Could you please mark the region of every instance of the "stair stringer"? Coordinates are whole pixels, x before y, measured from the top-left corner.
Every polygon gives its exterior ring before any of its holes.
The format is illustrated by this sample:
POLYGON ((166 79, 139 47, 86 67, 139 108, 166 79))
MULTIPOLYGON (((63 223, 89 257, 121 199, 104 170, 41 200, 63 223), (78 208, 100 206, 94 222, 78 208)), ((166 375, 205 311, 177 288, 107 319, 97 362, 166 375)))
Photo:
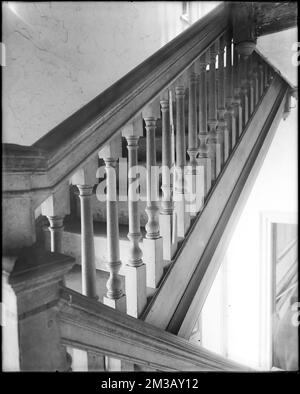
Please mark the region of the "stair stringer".
MULTIPOLYGON (((250 153, 257 155, 277 113, 281 114, 287 87, 286 83, 277 75, 257 105, 257 109, 252 116, 213 188, 210 193, 203 209, 194 222, 182 246, 178 252, 167 274, 162 281, 155 295, 141 317, 145 321, 162 329, 177 333, 189 306, 185 302, 186 291, 197 269, 202 271, 201 277, 203 277, 209 266, 210 261, 220 241, 220 229, 225 226, 231 215, 248 177, 251 167, 248 170, 247 177, 243 176, 243 171, 249 164, 250 153), (230 199, 235 189, 235 199, 230 199), (208 250, 210 258, 206 258, 208 250), (224 214, 227 218, 224 224, 224 214), (219 233, 219 239, 215 236, 219 233), (210 242, 209 251, 207 248, 210 242), (254 149, 258 147, 258 152, 254 149)), ((193 298, 189 295, 191 303, 193 298)))

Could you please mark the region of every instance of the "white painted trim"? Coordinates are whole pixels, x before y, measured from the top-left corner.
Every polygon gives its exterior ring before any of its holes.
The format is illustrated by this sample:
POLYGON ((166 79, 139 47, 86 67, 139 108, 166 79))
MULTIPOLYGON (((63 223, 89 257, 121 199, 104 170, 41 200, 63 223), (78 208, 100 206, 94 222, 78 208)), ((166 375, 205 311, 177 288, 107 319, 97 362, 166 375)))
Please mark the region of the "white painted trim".
POLYGON ((272 316, 272 303, 273 293, 272 286, 273 270, 272 247, 272 224, 277 223, 298 224, 297 212, 266 211, 261 213, 260 220, 261 247, 260 262, 260 283, 259 287, 260 291, 260 316, 259 341, 260 339, 259 367, 264 370, 271 370, 272 368, 272 316))

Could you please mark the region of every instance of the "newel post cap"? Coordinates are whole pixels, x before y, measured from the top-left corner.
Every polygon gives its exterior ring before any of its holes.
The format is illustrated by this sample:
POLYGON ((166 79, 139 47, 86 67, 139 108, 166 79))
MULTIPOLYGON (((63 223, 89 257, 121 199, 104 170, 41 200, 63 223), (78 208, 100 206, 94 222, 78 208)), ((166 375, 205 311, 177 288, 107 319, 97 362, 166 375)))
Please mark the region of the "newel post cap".
POLYGON ((58 281, 72 268, 75 263, 75 258, 59 253, 50 252, 40 247, 34 245, 30 247, 25 247, 20 251, 19 256, 16 261, 12 272, 10 276, 10 283, 15 290, 18 291, 26 290, 35 286, 39 286, 46 282, 46 283, 58 281))

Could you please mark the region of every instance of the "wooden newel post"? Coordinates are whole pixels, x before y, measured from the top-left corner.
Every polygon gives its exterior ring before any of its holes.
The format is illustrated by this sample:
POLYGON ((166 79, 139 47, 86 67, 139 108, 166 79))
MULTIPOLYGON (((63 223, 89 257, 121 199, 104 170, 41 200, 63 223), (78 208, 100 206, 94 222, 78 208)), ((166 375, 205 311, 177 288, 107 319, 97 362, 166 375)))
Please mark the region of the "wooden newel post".
POLYGON ((142 116, 144 120, 146 129, 146 163, 147 175, 146 173, 147 201, 146 212, 148 217, 148 221, 145 227, 146 231, 146 237, 143 241, 144 259, 147 271, 147 286, 153 288, 157 286, 163 274, 163 248, 162 237, 160 236, 159 215, 158 198, 159 200, 158 189, 158 173, 156 163, 156 135, 157 120, 160 116, 160 106, 159 99, 155 99, 153 103, 149 104, 142 112, 142 116))
POLYGON ((143 254, 139 243, 142 237, 140 229, 140 219, 139 204, 140 196, 136 189, 136 183, 138 175, 137 167, 138 163, 138 144, 139 138, 143 133, 142 117, 140 115, 129 124, 124 127, 121 134, 126 138, 127 142, 128 156, 128 204, 129 226, 128 238, 130 241, 130 247, 129 258, 125 268, 125 283, 127 306, 127 314, 135 317, 139 317, 145 306, 147 301, 146 286, 146 266, 143 262, 143 254))
POLYGON ((107 218, 107 268, 108 266, 110 276, 107 282, 107 293, 103 301, 107 305, 121 311, 126 312, 126 298, 121 287, 121 281, 118 274, 122 264, 120 257, 119 234, 118 207, 118 202, 116 186, 116 164, 118 159, 121 155, 121 137, 118 135, 115 139, 106 144, 99 152, 99 157, 104 159, 105 165, 107 188, 106 200, 107 218))
POLYGON ((73 258, 60 254, 46 251, 36 247, 29 247, 22 250, 16 262, 12 273, 10 277, 10 283, 13 288, 17 298, 18 320, 20 356, 20 367, 21 371, 68 371, 68 365, 66 348, 61 345, 61 341, 59 321, 59 301, 60 287, 63 282, 64 275, 67 274, 75 263, 73 258))

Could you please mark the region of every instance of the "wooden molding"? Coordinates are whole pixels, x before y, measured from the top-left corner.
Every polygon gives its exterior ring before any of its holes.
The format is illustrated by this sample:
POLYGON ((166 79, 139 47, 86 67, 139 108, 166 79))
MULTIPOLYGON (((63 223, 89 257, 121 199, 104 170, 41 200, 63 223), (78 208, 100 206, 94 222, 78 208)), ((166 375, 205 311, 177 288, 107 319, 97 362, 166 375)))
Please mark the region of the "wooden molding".
POLYGON ((62 344, 86 351, 91 351, 99 355, 106 355, 137 364, 157 369, 161 371, 246 371, 251 369, 226 359, 198 346, 193 345, 186 340, 164 331, 142 321, 115 310, 101 303, 91 300, 72 290, 62 287, 60 296, 58 317, 60 328, 62 344))

